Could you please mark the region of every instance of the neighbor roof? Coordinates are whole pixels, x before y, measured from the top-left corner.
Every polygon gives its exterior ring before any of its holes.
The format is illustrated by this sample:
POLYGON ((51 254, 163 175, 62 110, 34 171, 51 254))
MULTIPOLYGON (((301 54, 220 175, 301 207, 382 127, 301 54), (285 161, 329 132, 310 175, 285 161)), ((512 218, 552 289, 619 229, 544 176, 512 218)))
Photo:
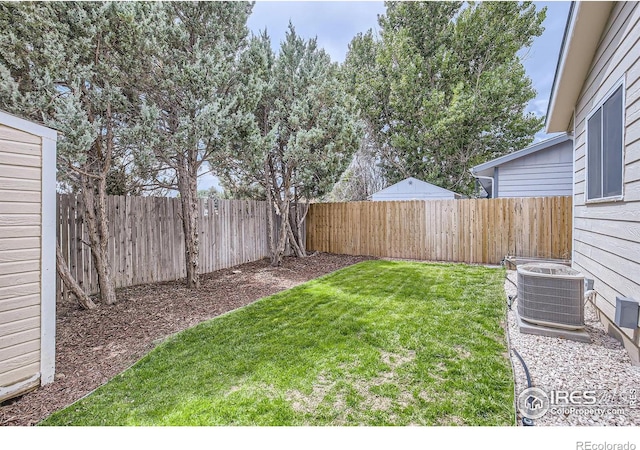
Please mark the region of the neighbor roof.
POLYGON ((574 108, 587 76, 601 37, 610 15, 614 2, 604 1, 584 2, 572 2, 569 14, 557 66, 547 111, 545 127, 547 133, 568 131, 574 108))
POLYGON ((409 177, 405 179, 377 192, 371 195, 374 195, 382 193, 386 193, 390 191, 394 191, 398 186, 403 184, 408 181, 412 182, 408 184, 414 183, 417 187, 418 186, 429 189, 432 191, 439 191, 445 193, 449 193, 457 195, 461 195, 460 194, 430 183, 417 179, 413 177, 409 177))
POLYGON ((473 174, 493 168, 514 160, 548 148, 557 144, 559 144, 571 139, 569 135, 565 133, 560 135, 543 141, 523 149, 503 156, 484 163, 471 168, 473 174))

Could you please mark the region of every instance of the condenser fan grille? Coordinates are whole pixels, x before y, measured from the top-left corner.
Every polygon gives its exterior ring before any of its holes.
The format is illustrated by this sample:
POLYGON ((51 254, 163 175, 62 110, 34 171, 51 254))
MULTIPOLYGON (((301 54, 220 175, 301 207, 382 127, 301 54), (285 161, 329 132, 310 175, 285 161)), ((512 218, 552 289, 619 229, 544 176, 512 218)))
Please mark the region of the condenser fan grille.
POLYGON ((568 267, 556 264, 528 264, 518 267, 518 299, 517 303, 518 313, 522 319, 535 324, 571 329, 578 329, 584 327, 584 277, 578 272, 568 267))

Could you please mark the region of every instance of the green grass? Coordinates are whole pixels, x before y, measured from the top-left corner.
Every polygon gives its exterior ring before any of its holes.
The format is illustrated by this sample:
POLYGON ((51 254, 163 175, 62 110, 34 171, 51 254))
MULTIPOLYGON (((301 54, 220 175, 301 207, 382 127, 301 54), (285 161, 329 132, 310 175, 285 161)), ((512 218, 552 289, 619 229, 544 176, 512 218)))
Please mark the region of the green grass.
POLYGON ((470 425, 513 425, 513 381, 501 321, 504 317, 503 270, 476 266, 380 261, 367 261, 312 281, 201 324, 167 340, 134 365, 89 396, 45 419, 44 425, 470 425))

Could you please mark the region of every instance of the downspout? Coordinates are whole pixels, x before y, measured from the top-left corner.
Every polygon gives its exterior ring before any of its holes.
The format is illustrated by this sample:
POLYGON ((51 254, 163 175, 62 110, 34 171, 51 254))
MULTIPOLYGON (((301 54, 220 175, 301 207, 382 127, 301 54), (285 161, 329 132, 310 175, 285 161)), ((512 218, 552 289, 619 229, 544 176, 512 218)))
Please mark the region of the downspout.
POLYGON ((472 169, 469 169, 470 173, 474 178, 479 179, 486 179, 491 180, 491 184, 492 188, 491 196, 488 198, 494 198, 493 195, 495 191, 495 182, 494 177, 484 176, 475 174, 472 169))

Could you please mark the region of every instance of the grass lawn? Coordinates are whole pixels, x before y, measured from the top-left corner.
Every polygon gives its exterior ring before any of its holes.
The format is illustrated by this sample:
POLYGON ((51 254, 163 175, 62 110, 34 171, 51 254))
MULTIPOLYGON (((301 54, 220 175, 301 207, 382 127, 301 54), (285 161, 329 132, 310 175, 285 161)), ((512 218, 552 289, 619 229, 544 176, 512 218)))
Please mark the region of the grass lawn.
POLYGON ((168 339, 133 366, 84 399, 50 416, 43 425, 469 425, 512 425, 514 420, 513 380, 501 322, 504 317, 504 270, 476 266, 385 261, 366 261, 261 300, 243 308, 201 324, 168 339))

